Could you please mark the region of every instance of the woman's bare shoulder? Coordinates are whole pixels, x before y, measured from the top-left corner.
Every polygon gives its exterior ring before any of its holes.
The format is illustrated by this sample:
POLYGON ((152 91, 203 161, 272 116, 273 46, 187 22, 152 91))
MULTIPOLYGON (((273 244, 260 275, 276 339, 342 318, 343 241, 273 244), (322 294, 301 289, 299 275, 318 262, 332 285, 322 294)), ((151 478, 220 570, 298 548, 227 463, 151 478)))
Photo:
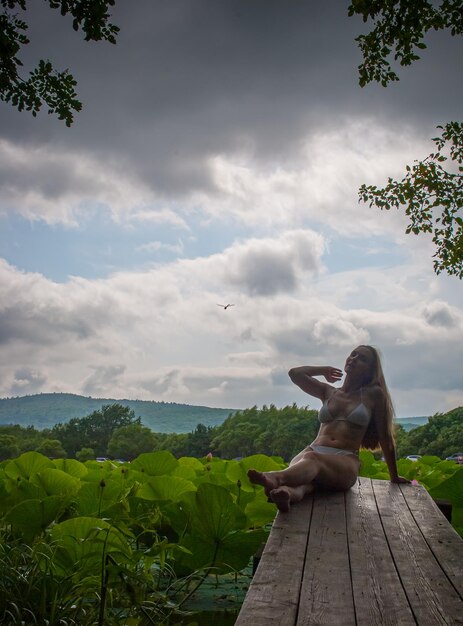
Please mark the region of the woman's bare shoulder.
POLYGON ((384 400, 385 395, 383 390, 379 384, 373 384, 363 389, 363 393, 374 403, 380 402, 384 400))

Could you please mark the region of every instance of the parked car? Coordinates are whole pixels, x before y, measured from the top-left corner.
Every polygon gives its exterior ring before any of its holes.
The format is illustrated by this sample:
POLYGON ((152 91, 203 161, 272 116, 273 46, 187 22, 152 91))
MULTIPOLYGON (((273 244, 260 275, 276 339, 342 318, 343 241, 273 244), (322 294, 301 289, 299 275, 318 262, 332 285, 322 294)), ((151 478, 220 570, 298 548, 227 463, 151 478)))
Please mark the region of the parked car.
POLYGON ((95 460, 99 462, 103 462, 111 460, 107 457, 97 457, 95 460))
POLYGON ((445 460, 455 461, 456 463, 463 464, 463 452, 458 452, 445 458, 447 459, 445 460))
POLYGON ((417 454, 407 455, 406 459, 413 461, 418 461, 421 457, 422 459, 422 455, 417 454))

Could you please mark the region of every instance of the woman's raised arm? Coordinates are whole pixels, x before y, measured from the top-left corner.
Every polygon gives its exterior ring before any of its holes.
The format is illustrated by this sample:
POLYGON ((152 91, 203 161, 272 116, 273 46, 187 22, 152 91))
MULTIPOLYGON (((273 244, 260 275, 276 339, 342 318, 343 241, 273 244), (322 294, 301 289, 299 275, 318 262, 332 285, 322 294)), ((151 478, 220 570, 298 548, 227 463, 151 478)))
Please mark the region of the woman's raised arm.
POLYGON ((329 366, 302 366, 291 368, 288 373, 293 383, 301 388, 305 392, 324 401, 326 398, 326 392, 331 386, 318 380, 315 376, 322 376, 326 379, 328 383, 333 383, 339 381, 343 374, 341 369, 329 366))

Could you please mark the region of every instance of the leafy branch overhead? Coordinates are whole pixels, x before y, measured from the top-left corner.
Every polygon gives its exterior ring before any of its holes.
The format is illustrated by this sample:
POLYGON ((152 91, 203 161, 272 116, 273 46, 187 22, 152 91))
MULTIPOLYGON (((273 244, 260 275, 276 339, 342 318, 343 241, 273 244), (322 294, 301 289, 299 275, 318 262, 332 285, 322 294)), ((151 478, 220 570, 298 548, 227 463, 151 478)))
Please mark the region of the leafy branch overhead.
POLYGON ((442 135, 433 139, 438 149, 420 162, 416 162, 412 167, 406 166, 406 175, 400 182, 389 178, 387 184, 384 188, 362 185, 359 191, 360 199, 382 209, 405 207, 405 213, 410 220, 406 230, 407 234, 431 233, 436 248, 434 264, 434 270, 438 273, 445 271, 449 274, 463 278, 463 221, 462 217, 463 199, 463 124, 451 122, 442 127, 442 135), (449 159, 442 152, 446 147, 456 171, 452 172, 442 166, 449 159))
POLYGON ((389 58, 394 53, 394 60, 402 66, 408 66, 420 58, 418 52, 427 48, 422 38, 431 30, 449 30, 452 36, 463 34, 463 0, 443 0, 438 6, 436 2, 425 0, 353 0, 348 9, 348 15, 360 14, 366 23, 371 18, 375 23, 375 28, 370 32, 356 38, 363 56, 363 61, 359 66, 359 82, 362 87, 371 82, 379 82, 385 87, 391 82, 400 80, 398 76, 392 68, 389 58))
MULTIPOLYGON (((462 218, 463 196, 463 124, 453 121, 438 127, 443 132, 434 140, 438 151, 411 166, 407 166, 405 176, 400 182, 390 178, 384 188, 362 185, 359 191, 360 200, 382 209, 405 207, 405 212, 410 220, 406 232, 415 234, 430 233, 436 248, 434 266, 436 273, 444 272, 463 278, 463 222, 462 218), (448 170, 443 166, 445 162, 449 165, 448 170)), ((378 82, 385 86, 400 79, 391 64, 391 57, 396 64, 407 66, 420 59, 419 52, 427 47, 423 40, 429 31, 448 30, 451 36, 463 35, 463 0, 444 0, 439 3, 426 0, 353 0, 348 10, 349 16, 361 15, 364 22, 371 20, 375 23, 372 31, 356 38, 364 60, 359 66, 359 82, 362 87, 371 82, 378 82)))
MULTIPOLYGON (((35 117, 43 105, 47 106, 49 114, 57 114, 59 119, 64 121, 68 127, 72 124, 74 113, 80 111, 82 107, 75 91, 76 82, 69 70, 57 71, 49 60, 39 60, 37 66, 25 77, 19 74, 23 64, 19 56, 23 46, 30 44, 27 35, 28 25, 18 13, 27 11, 27 0, 0 0, 3 11, 0 15, 0 99, 10 103, 20 111, 29 110, 35 117)), ((114 6, 116 0, 48 0, 49 8, 59 9, 62 16, 71 14, 73 18, 72 24, 75 31, 82 30, 86 41, 97 41, 104 40, 115 44, 119 28, 109 22, 108 7, 114 6)))

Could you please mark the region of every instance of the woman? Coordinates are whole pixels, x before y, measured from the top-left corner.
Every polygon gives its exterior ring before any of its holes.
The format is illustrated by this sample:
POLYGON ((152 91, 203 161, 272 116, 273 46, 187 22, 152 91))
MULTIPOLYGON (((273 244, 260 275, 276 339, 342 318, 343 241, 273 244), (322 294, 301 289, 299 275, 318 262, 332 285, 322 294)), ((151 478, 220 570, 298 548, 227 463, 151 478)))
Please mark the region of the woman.
POLYGON ((299 501, 316 488, 340 491, 346 491, 356 482, 360 465, 358 453, 361 446, 373 449, 381 446, 389 471, 391 482, 404 483, 409 481, 399 476, 397 472, 393 434, 393 407, 385 381, 378 351, 370 346, 360 345, 347 358, 344 369, 346 376, 341 387, 337 388, 330 384, 339 381, 343 374, 341 370, 330 366, 305 366, 293 368, 289 371, 290 379, 305 392, 320 399, 323 404, 319 412, 320 428, 316 439, 293 459, 287 469, 281 471, 263 472, 249 469, 248 476, 251 482, 262 485, 268 498, 275 503, 280 511, 287 512, 291 504, 299 501), (316 376, 323 376, 328 383, 319 381, 316 376))

